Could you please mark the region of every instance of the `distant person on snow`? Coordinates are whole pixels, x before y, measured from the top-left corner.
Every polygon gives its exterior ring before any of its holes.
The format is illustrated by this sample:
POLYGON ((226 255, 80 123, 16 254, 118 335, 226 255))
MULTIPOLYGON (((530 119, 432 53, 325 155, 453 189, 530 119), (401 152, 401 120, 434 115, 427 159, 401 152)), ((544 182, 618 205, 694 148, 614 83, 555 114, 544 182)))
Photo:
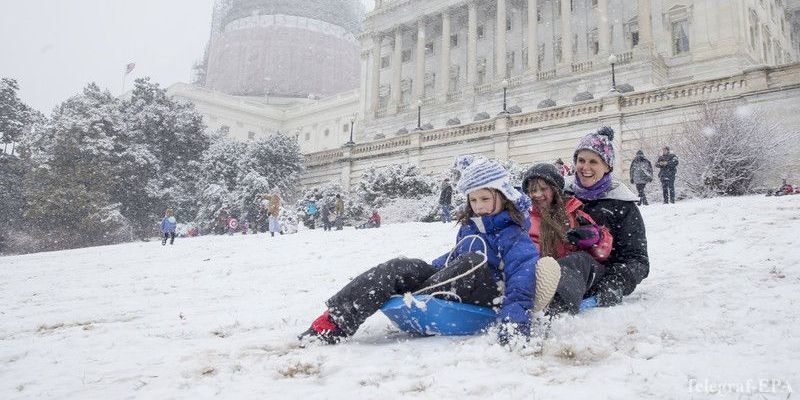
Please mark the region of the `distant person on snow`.
POLYGON ((657 166, 660 170, 658 174, 662 184, 663 198, 664 204, 675 202, 675 180, 677 171, 677 167, 679 163, 678 157, 674 154, 670 152, 670 148, 666 146, 663 149, 663 153, 659 158, 657 162, 657 166))
POLYGON ((280 222, 279 217, 280 213, 281 201, 280 197, 276 192, 269 197, 268 208, 268 218, 269 230, 270 234, 274 237, 276 233, 281 233, 280 222))
POLYGON ((374 209, 373 213, 367 222, 356 227, 356 229, 360 229, 379 228, 381 224, 381 217, 376 209, 375 211, 374 209))
POLYGON ((630 167, 630 182, 635 185, 640 199, 638 205, 648 205, 648 201, 646 196, 645 189, 646 185, 653 181, 653 171, 651 162, 644 156, 644 152, 642 150, 638 150, 635 157, 632 161, 630 167))
POLYGON ((165 212, 165 215, 160 224, 160 228, 162 235, 162 245, 166 245, 168 238, 170 241, 170 245, 173 245, 176 234, 176 228, 177 224, 173 209, 167 208, 165 212))
POLYGON ((506 344, 514 337, 526 338, 530 331, 532 310, 539 310, 551 300, 553 293, 539 290, 539 281, 547 279, 551 275, 537 268, 539 255, 527 232, 530 223, 527 216, 531 200, 510 185, 508 172, 498 163, 480 158, 465 157, 459 160, 459 167, 464 170, 457 189, 467 196, 468 202, 458 219, 461 224, 454 249, 429 263, 422 260, 402 257, 390 260, 359 275, 326 302, 328 308, 300 337, 301 341, 312 340, 333 344, 356 333, 361 324, 393 296, 406 293, 425 294, 446 290, 461 298, 462 302, 488 307, 499 306, 496 323, 499 343, 506 344))

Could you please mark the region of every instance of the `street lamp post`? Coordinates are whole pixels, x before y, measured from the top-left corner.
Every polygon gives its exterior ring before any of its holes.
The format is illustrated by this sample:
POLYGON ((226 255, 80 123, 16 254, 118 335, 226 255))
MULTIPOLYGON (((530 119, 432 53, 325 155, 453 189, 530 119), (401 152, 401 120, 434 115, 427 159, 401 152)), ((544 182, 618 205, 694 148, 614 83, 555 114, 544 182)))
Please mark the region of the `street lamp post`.
POLYGON ((507 108, 507 89, 509 84, 508 80, 504 79, 501 83, 503 90, 503 95, 502 114, 506 114, 508 113, 507 108))
POLYGON ((422 130, 421 123, 421 111, 423 103, 423 102, 420 98, 417 102, 418 113, 418 117, 417 126, 416 130, 422 130))
POLYGON ((612 93, 616 93, 617 91, 616 87, 615 74, 615 65, 618 61, 618 57, 614 54, 611 54, 608 59, 611 66, 612 80, 612 84, 610 92, 612 93))
POLYGON ((350 134, 349 141, 345 143, 345 146, 347 146, 351 147, 355 145, 355 143, 353 140, 354 123, 357 117, 357 113, 355 113, 351 116, 350 123, 351 121, 350 128, 350 134))

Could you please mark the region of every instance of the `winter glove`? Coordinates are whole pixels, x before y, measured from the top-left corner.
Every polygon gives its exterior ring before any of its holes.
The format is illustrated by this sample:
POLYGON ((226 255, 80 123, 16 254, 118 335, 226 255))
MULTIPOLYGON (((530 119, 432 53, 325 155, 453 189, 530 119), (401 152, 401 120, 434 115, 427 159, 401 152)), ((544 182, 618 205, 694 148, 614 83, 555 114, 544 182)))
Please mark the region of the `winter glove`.
POLYGON ((576 246, 580 249, 588 249, 600 242, 601 238, 601 232, 598 226, 591 223, 582 216, 578 214, 577 219, 579 226, 575 228, 571 229, 566 232, 566 239, 572 244, 576 246))

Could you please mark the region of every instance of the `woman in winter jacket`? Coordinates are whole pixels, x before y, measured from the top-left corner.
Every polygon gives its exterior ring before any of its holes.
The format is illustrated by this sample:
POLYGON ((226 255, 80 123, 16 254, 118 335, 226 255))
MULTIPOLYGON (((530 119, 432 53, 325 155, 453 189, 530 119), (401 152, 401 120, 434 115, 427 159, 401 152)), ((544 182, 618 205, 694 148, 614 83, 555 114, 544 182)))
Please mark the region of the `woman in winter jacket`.
POLYGON ((630 166, 630 182, 636 186, 640 200, 638 205, 648 205, 647 196, 646 198, 645 188, 648 183, 652 182, 653 176, 652 164, 644 155, 643 150, 638 150, 635 157, 630 166))
POLYGON ((601 263, 607 260, 612 249, 613 238, 607 228, 596 224, 590 216, 581 210, 582 203, 574 197, 564 195, 564 179, 554 165, 543 163, 530 167, 523 176, 522 188, 532 199, 530 236, 540 251, 541 257, 553 257, 562 271, 557 290, 549 309, 551 314, 567 311, 574 313, 578 312, 581 303, 592 284, 595 277, 602 274, 603 268, 601 263))
POLYGON ((608 127, 602 127, 598 131, 588 134, 579 142, 574 153, 575 179, 567 185, 567 192, 575 195, 584 205, 583 210, 592 217, 597 224, 607 227, 614 239, 614 246, 608 258, 603 264, 605 268, 603 275, 595 278, 589 290, 589 295, 595 297, 599 306, 610 306, 621 302, 623 297, 631 294, 639 283, 649 275, 649 261, 645 228, 643 220, 636 203, 638 199, 636 195, 622 183, 612 179, 614 159, 613 139, 614 131, 608 127))
POLYGON ((553 293, 534 293, 538 286, 536 282, 544 274, 537 270, 538 252, 527 233, 529 221, 526 214, 531 201, 510 184, 507 171, 497 162, 467 157, 458 162, 463 171, 457 188, 468 196, 468 203, 459 219, 462 225, 458 233, 455 249, 429 263, 418 259, 396 258, 369 270, 355 278, 327 302, 328 309, 300 336, 301 340, 312 338, 328 343, 334 343, 354 334, 360 325, 392 296, 406 293, 425 294, 446 290, 460 298, 462 302, 491 307, 498 304, 497 323, 500 343, 506 343, 511 335, 529 335, 531 314, 535 304, 548 303, 553 293))

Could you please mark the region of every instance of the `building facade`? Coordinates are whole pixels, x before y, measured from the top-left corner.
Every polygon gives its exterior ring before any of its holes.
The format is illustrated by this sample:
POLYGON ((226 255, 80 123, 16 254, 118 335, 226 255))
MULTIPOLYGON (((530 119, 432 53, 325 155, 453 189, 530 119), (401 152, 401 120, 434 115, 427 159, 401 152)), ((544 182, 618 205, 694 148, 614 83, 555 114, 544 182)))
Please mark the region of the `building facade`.
POLYGON ((414 129, 419 116, 424 125, 439 127, 454 125, 497 114, 502 108, 504 86, 508 105, 527 111, 601 97, 608 93, 613 83, 609 58, 614 54, 616 85, 622 90, 646 90, 667 85, 728 75, 759 65, 778 65, 793 62, 799 51, 792 43, 791 5, 778 0, 383 0, 366 17, 364 33, 360 34, 362 73, 360 113, 365 116, 362 142, 414 129))
POLYGON ((359 0, 304 0, 300 2, 289 0, 217 0, 212 21, 212 30, 201 72, 203 86, 214 91, 241 96, 262 96, 302 98, 334 95, 357 88, 359 84, 359 44, 354 37, 361 31, 364 9, 359 0))

